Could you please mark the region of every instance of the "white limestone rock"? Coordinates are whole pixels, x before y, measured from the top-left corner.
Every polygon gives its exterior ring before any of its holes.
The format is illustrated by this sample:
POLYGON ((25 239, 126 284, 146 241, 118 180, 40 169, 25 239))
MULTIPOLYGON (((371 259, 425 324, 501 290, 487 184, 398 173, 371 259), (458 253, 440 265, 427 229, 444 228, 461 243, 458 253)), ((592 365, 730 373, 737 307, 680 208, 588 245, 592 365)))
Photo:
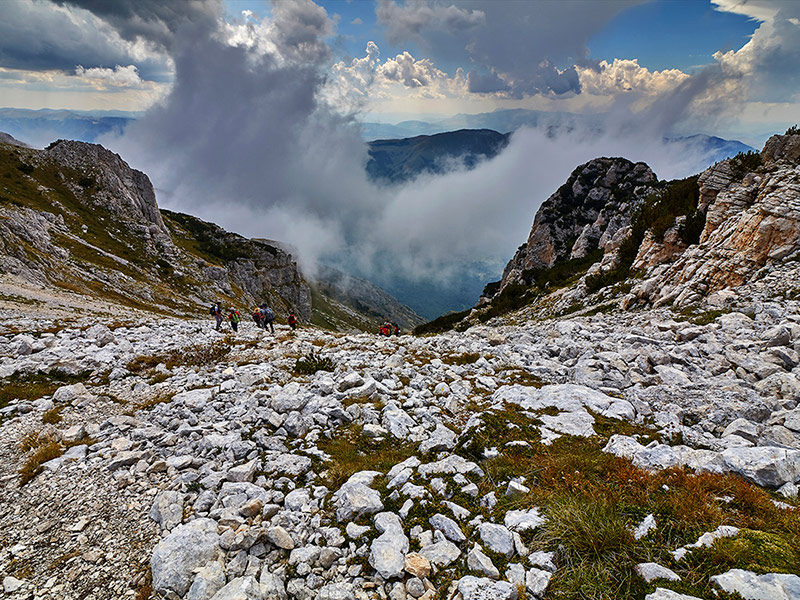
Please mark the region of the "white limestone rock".
POLYGON ((672 570, 653 562, 649 562, 647 563, 641 563, 636 565, 635 572, 647 582, 649 583, 657 579, 665 579, 671 581, 679 581, 680 577, 672 570))
POLYGON ((156 545, 150 561, 154 589, 162 593, 170 591, 182 596, 188 591, 195 570, 200 568, 215 558, 219 547, 219 538, 216 521, 206 518, 201 518, 177 527, 156 545))
POLYGON ((729 594, 738 593, 746 600, 795 600, 800 597, 800 576, 793 574, 783 574, 773 573, 758 575, 750 571, 739 569, 733 569, 721 574, 710 577, 711 582, 729 594))
POLYGON ((490 550, 509 557, 513 556, 514 552, 514 540, 510 531, 504 526, 487 522, 479 525, 478 530, 481 539, 486 547, 490 550))

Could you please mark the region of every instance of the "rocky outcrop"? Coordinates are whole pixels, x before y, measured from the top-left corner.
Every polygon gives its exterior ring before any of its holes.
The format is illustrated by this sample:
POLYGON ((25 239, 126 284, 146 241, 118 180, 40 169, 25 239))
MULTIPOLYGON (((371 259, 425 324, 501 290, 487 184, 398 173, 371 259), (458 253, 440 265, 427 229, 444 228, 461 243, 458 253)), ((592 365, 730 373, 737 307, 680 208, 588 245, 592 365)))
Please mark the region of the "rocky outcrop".
POLYGON ((768 140, 762 152, 763 166, 751 172, 737 174, 734 159, 724 161, 704 172, 698 180, 700 187, 700 209, 706 211, 706 223, 698 244, 680 252, 672 263, 651 273, 648 279, 633 290, 632 301, 651 302, 660 305, 673 303, 682 306, 696 303, 709 294, 727 288, 739 286, 761 273, 764 268, 770 268, 797 254, 800 249, 800 135, 782 136, 775 135, 768 140))
POLYGON ((645 163, 634 163, 622 158, 598 158, 576 168, 565 184, 545 201, 537 212, 529 237, 505 268, 499 289, 500 292, 509 284, 530 283, 527 272, 534 269, 546 269, 561 261, 583 258, 599 249, 608 250, 615 248, 626 235, 632 212, 652 190, 658 178, 645 163))

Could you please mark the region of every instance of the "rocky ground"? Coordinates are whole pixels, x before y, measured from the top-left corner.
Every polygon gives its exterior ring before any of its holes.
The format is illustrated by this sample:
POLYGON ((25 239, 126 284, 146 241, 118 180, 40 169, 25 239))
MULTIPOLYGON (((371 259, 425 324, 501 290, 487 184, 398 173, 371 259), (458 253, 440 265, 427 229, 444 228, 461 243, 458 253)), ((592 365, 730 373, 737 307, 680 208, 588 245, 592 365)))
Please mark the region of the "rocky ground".
POLYGON ((662 309, 538 321, 524 319, 429 337, 350 335, 278 328, 274 337, 245 323, 237 334, 214 332, 211 323, 150 317, 78 319, 68 324, 3 312, 0 342, 0 528, 2 584, 9 598, 359 599, 364 598, 647 598, 651 600, 727 597, 792 599, 800 597, 800 515, 797 490, 800 474, 800 301, 767 299, 682 315, 662 309))

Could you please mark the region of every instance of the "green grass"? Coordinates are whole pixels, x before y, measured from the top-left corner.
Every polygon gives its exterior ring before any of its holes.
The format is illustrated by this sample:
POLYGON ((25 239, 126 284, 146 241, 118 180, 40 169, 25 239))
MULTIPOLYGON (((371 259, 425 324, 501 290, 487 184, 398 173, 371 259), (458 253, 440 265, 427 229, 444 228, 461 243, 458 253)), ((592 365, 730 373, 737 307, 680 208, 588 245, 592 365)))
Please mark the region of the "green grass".
POLYGON ((7 378, 0 379, 0 408, 7 406, 13 400, 28 401, 37 399, 53 394, 59 387, 88 380, 89 372, 77 375, 69 375, 55 370, 47 374, 15 374, 7 378))
POLYGON ((321 450, 331 456, 333 462, 326 462, 321 466, 328 469, 323 477, 326 486, 334 492, 353 474, 363 470, 387 471, 396 464, 415 454, 415 445, 404 443, 389 435, 380 440, 364 436, 360 425, 332 430, 330 439, 321 440, 317 445, 321 450))
POLYGON ((294 373, 299 374, 312 375, 318 371, 328 371, 332 372, 335 368, 335 364, 330 357, 324 357, 312 351, 302 357, 296 359, 295 364, 293 369, 294 373))

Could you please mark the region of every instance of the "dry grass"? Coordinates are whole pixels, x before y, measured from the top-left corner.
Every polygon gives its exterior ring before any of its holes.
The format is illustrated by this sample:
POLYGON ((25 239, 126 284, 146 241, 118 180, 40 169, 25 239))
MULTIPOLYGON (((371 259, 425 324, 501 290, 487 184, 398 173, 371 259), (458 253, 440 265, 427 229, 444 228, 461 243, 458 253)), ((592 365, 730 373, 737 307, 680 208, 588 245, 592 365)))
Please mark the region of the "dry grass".
POLYGON ((19 470, 20 478, 20 486, 25 485, 39 474, 42 470, 43 463, 61 456, 64 452, 64 448, 56 441, 49 441, 37 448, 26 460, 19 470))
MULTIPOLYGON (((676 571, 684 581, 677 583, 658 582, 660 586, 703 598, 712 598, 709 577, 734 567, 762 572, 800 573, 800 510, 786 510, 775 507, 770 493, 733 474, 693 473, 681 467, 653 473, 637 468, 628 460, 601 452, 612 433, 638 434, 646 444, 649 429, 596 416, 595 428, 599 434, 591 438, 561 437, 548 446, 540 445, 536 417, 513 407, 484 413, 482 429, 464 435, 456 452, 480 463, 486 475, 478 485, 482 494, 496 490, 498 502, 494 510, 478 509, 487 518, 501 521, 507 510, 537 507, 548 517, 547 525, 524 537, 532 550, 555 550, 558 568, 545 597, 573 600, 598 599, 639 600, 655 588, 644 583, 632 569, 638 562, 657 562, 676 571), (694 541, 703 533, 725 524, 743 529, 739 537, 717 541, 712 547, 696 551, 678 564, 669 551, 694 541), (508 498, 501 493, 510 477, 524 476, 530 492, 522 497, 508 498), (653 514, 658 527, 642 540, 634 540, 630 532, 647 514, 653 514), (480 460, 485 447, 497 447, 501 454, 489 460, 480 460), (526 440, 532 445, 505 447, 506 441, 526 440)), ((470 500, 457 494, 453 501, 467 505, 470 500)))
POLYGON ((62 417, 60 413, 64 406, 56 406, 42 413, 42 422, 46 424, 56 424, 62 421, 62 417))
POLYGON ((144 374, 152 372, 158 365, 163 363, 170 370, 178 366, 210 366, 222 361, 231 350, 231 344, 222 341, 207 345, 196 345, 178 349, 159 355, 140 356, 127 363, 126 368, 134 374, 144 374))
POLYGON ((446 355, 441 358, 442 362, 449 365, 461 365, 472 364, 478 361, 481 356, 479 353, 464 353, 466 354, 452 355, 446 355))

